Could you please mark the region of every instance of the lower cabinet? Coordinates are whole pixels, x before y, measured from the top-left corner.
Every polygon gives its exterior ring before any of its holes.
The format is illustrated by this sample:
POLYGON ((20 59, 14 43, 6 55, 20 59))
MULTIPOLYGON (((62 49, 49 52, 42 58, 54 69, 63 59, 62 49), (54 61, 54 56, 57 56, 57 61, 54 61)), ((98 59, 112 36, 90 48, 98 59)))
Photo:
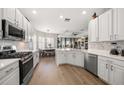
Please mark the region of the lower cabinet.
POLYGON ((39 62, 39 51, 35 51, 33 54, 33 67, 34 69, 39 62))
POLYGON ((57 65, 62 64, 69 64, 77 66, 84 67, 84 54, 82 52, 78 51, 56 51, 56 61, 57 65))
POLYGON ((102 57, 98 57, 98 76, 102 79, 107 82, 109 82, 109 75, 108 77, 109 73, 109 66, 106 60, 104 60, 106 59, 102 57))
POLYGON ((124 84, 124 67, 123 67, 116 65, 112 64, 111 66, 110 79, 110 84, 124 84))
POLYGON ((116 60, 109 58, 99 56, 98 59, 98 76, 109 84, 119 85, 123 85, 124 83, 124 62, 119 60, 116 60))
POLYGON ((19 85, 19 61, 18 61, 14 63, 9 65, 6 67, 0 70, 0 85, 19 85))

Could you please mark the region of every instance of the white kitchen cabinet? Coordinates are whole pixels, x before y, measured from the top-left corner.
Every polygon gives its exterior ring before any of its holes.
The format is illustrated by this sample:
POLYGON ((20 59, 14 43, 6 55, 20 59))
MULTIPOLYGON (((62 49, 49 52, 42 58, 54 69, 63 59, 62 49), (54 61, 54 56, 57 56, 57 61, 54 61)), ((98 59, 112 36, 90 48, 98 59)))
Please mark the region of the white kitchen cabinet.
POLYGON ((74 65, 84 67, 84 54, 81 52, 77 52, 73 53, 73 54, 72 58, 73 62, 74 65))
POLYGON ((98 76, 102 79, 107 82, 109 82, 109 65, 104 57, 98 57, 98 76))
POLYGON ((98 59, 98 76, 105 81, 110 84, 115 84, 113 85, 121 84, 119 85, 124 84, 124 65, 123 61, 113 59, 105 57, 103 57, 99 56, 98 59))
POLYGON ((61 64, 65 64, 66 62, 66 52, 58 51, 56 51, 56 61, 57 65, 61 64))
POLYGON ((25 32, 25 41, 28 41, 28 21, 23 15, 23 28, 25 32))
POLYGON ((62 64, 69 64, 77 66, 84 67, 84 54, 82 52, 78 51, 72 51, 74 50, 70 51, 65 51, 61 50, 63 51, 59 50, 61 51, 57 50, 56 51, 56 61, 57 65, 62 64))
POLYGON ((16 25, 21 28, 23 28, 23 15, 21 13, 17 8, 16 11, 16 25))
MULTIPOLYGON (((110 84, 116 84, 117 86, 117 84, 121 85, 122 84, 123 86, 124 82, 124 67, 119 66, 114 64, 111 64, 110 69, 110 84)), ((118 62, 117 60, 116 62, 118 62)))
POLYGON ((1 70, 0 71, 0 85, 19 85, 19 61, 15 62, 14 63, 9 65, 1 70))
POLYGON ((98 18, 94 18, 96 19, 92 19, 89 24, 88 31, 89 35, 88 33, 89 39, 89 41, 92 42, 98 41, 98 37, 99 39, 98 35, 99 31, 98 33, 99 29, 98 31, 98 24, 99 26, 98 22, 98 18))
POLYGON ((74 58, 75 60, 76 56, 76 55, 73 51, 72 53, 68 53, 68 60, 67 58, 68 62, 67 63, 69 64, 76 65, 75 62, 74 58))
POLYGON ((114 30, 113 36, 114 40, 124 40, 124 24, 123 26, 124 22, 124 17, 123 19, 124 15, 124 9, 122 8, 115 8, 117 9, 113 9, 113 32, 114 30))
POLYGON ((112 31, 112 9, 99 16, 99 41, 108 41, 112 40, 112 34, 113 36, 112 31))
POLYGON ((35 51, 33 54, 33 66, 35 69, 36 66, 39 62, 39 51, 35 51))
POLYGON ((28 41, 30 41, 30 38, 32 34, 31 35, 32 29, 32 27, 30 22, 27 22, 27 26, 28 34, 28 41))
POLYGON ((18 69, 14 69, 16 70, 14 71, 4 79, 7 79, 1 84, 4 85, 19 85, 19 68, 16 68, 18 69))
POLYGON ((15 8, 3 8, 3 19, 9 20, 11 22, 15 24, 15 18, 16 14, 14 13, 16 13, 15 8))

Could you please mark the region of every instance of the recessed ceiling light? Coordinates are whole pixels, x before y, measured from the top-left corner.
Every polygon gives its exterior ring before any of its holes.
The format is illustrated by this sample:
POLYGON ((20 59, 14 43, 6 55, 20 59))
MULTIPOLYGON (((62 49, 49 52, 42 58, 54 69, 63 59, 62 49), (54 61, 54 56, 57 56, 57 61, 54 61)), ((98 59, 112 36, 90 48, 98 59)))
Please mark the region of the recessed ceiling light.
POLYGON ((31 12, 34 14, 38 13, 34 10, 31 12))
POLYGON ((82 14, 86 14, 86 11, 83 11, 82 14))
POLYGON ((63 19, 63 16, 61 14, 60 18, 63 19))

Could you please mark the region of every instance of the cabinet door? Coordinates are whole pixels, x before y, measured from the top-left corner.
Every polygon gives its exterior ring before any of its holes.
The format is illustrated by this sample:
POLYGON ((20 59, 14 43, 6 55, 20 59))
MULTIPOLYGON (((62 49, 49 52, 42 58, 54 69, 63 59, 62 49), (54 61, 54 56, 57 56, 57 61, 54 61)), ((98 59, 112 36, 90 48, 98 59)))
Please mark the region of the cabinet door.
POLYGON ((79 52, 78 51, 75 55, 75 60, 74 58, 75 62, 75 65, 82 67, 84 67, 84 57, 83 53, 79 52))
POLYGON ((64 61, 66 61, 65 57, 66 59, 66 55, 65 52, 59 52, 58 57, 58 63, 61 64, 65 64, 66 62, 64 61))
POLYGON ((91 29, 92 21, 90 21, 88 25, 88 41, 91 42, 92 41, 91 38, 91 29))
POLYGON ((32 30, 30 22, 27 22, 27 26, 28 34, 28 41, 30 41, 31 33, 32 30))
POLYGON ((98 75, 99 77, 107 82, 109 81, 109 65, 105 59, 104 61, 104 58, 99 57, 98 60, 98 75))
POLYGON ((124 17, 123 19, 124 15, 124 9, 122 8, 117 8, 119 9, 114 9, 114 18, 113 16, 114 20, 114 36, 115 40, 124 40, 124 24, 123 26, 124 22, 124 17))
POLYGON ((75 55, 75 53, 70 53, 72 52, 68 53, 68 62, 66 63, 74 65, 75 55))
POLYGON ((112 40, 112 10, 110 10, 100 16, 99 17, 99 41, 108 41, 112 40))
POLYGON ((4 82, 0 85, 19 85, 19 68, 16 68, 14 71, 4 78, 4 82))
POLYGON ((15 8, 4 8, 3 11, 3 18, 8 20, 15 24, 15 8))
POLYGON ((21 13, 17 8, 16 10, 16 25, 21 28, 22 28, 22 24, 23 18, 22 20, 23 17, 21 13))
POLYGON ((92 20, 91 25, 91 31, 90 29, 91 37, 91 42, 96 41, 95 28, 95 20, 92 20))
POLYGON ((90 42, 93 42, 98 41, 98 18, 94 19, 92 19, 89 24, 89 30, 88 28, 89 34, 90 42))
POLYGON ((28 21, 23 15, 23 28, 25 32, 25 41, 28 41, 28 21))
POLYGON ((119 85, 123 84, 124 86, 124 67, 119 66, 117 65, 111 64, 110 71, 110 84, 121 84, 119 85))
POLYGON ((1 22, 2 18, 2 9, 0 7, 0 39, 2 39, 2 20, 1 22))

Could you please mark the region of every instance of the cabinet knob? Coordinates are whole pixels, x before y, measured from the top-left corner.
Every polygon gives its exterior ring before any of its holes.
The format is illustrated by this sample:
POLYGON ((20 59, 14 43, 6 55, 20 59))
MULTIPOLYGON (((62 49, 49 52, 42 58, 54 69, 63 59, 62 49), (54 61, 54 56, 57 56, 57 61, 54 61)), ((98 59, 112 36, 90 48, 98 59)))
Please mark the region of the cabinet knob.
POLYGON ((108 69, 108 64, 106 64, 106 69, 108 69))
POLYGON ((113 65, 111 65, 111 71, 113 71, 113 65))

